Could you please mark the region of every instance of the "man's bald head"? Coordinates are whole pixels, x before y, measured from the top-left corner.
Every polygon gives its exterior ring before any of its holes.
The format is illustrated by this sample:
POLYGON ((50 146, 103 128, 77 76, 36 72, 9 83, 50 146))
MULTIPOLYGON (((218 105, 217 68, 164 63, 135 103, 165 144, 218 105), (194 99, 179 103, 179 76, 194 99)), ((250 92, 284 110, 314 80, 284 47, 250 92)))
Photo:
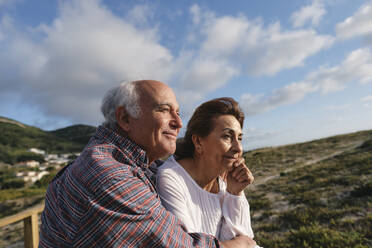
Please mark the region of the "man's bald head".
POLYGON ((138 102, 146 102, 151 99, 154 95, 161 94, 161 92, 167 91, 169 90, 173 92, 168 85, 159 81, 153 80, 138 80, 140 81, 136 81, 132 82, 135 84, 136 91, 139 97, 138 102))

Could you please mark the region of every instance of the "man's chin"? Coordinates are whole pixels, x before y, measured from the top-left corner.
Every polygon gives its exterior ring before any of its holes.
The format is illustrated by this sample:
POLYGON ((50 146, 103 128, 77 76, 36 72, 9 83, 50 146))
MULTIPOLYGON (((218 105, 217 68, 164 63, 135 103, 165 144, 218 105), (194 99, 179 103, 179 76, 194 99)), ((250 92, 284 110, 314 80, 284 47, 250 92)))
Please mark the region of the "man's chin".
POLYGON ((167 148, 169 149, 164 149, 162 153, 161 154, 160 159, 164 159, 163 160, 167 158, 171 155, 174 154, 176 149, 174 148, 171 149, 167 148))

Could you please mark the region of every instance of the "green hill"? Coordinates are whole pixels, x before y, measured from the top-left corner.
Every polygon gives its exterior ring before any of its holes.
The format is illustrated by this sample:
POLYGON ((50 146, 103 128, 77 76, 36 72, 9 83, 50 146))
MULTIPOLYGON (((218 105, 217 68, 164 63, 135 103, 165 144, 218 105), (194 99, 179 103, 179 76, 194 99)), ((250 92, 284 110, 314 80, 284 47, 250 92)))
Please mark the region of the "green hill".
POLYGON ((256 150, 245 153, 245 159, 256 178, 254 184, 247 189, 246 194, 251 206, 252 223, 258 243, 263 246, 272 248, 301 247, 359 247, 372 247, 372 130, 346 134, 304 143, 256 150))
POLYGON ((67 140, 81 144, 87 144, 90 138, 94 133, 96 129, 96 127, 84 125, 79 124, 81 125, 75 125, 64 128, 58 129, 54 131, 50 131, 51 134, 63 139, 67 140))
POLYGON ((7 163, 13 164, 21 160, 34 159, 38 160, 42 157, 26 151, 30 148, 38 148, 50 153, 65 153, 80 152, 86 144, 87 141, 95 129, 94 127, 82 125, 77 125, 53 131, 44 131, 38 128, 26 125, 8 118, 0 117, 0 161, 7 163))

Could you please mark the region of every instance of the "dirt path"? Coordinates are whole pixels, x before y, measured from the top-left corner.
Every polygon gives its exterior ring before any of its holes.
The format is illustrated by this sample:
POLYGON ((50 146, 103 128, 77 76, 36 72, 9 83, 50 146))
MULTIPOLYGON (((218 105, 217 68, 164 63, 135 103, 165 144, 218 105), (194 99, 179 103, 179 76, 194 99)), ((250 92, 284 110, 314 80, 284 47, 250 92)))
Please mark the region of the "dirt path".
MULTIPOLYGON (((299 166, 292 167, 285 170, 283 171, 286 173, 290 172, 294 170, 300 169, 307 166, 315 164, 324 160, 332 158, 343 153, 354 149, 358 147, 363 144, 364 141, 360 141, 356 142, 352 145, 351 146, 339 151, 334 152, 330 154, 312 159, 304 162, 299 166)), ((266 176, 255 181, 253 185, 251 185, 253 189, 258 186, 264 184, 269 181, 280 177, 280 173, 276 173, 276 174, 266 176)))

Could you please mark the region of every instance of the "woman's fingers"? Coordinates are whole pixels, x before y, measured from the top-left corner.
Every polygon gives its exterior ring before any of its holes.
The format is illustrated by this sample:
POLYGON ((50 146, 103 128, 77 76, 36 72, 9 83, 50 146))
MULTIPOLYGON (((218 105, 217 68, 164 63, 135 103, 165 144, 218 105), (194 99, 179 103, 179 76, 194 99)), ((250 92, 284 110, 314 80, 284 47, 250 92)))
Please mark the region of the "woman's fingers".
POLYGON ((249 183, 249 184, 253 183, 254 179, 253 175, 252 174, 248 168, 245 168, 247 169, 241 171, 240 174, 237 175, 236 179, 240 182, 245 182, 245 181, 249 183))
POLYGON ((250 184, 253 182, 254 178, 251 172, 247 167, 245 164, 245 162, 244 158, 240 158, 234 163, 234 167, 235 167, 232 172, 232 176, 239 182, 243 182, 246 181, 250 184))

